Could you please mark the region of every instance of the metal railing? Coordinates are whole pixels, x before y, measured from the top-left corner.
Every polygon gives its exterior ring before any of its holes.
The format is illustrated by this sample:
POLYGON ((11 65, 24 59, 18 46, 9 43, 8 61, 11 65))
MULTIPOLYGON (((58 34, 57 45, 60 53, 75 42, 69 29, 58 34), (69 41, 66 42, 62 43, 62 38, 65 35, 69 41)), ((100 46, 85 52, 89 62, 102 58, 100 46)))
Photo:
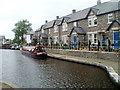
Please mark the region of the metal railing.
POLYGON ((55 44, 49 45, 45 48, 63 49, 70 49, 81 50, 85 49, 83 50, 94 51, 106 51, 110 52, 114 51, 118 52, 120 49, 120 40, 113 40, 115 41, 111 40, 101 41, 97 40, 96 42, 91 42, 90 40, 88 41, 82 41, 76 42, 76 45, 73 44, 75 43, 70 42, 67 44, 56 44, 58 45, 55 44))

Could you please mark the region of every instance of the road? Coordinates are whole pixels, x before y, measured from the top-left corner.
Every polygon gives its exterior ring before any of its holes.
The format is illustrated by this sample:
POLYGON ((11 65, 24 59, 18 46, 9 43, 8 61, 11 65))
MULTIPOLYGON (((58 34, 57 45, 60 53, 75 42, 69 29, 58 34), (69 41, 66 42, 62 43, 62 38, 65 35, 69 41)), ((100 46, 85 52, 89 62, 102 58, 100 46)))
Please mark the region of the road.
POLYGON ((55 87, 64 88, 78 88, 76 87, 83 88, 116 88, 116 87, 110 80, 106 72, 103 70, 97 67, 84 65, 60 60, 48 58, 46 60, 42 60, 34 59, 33 58, 22 55, 20 51, 18 50, 10 50, 0 49, 0 80, 14 84, 22 88, 57 88, 55 87))

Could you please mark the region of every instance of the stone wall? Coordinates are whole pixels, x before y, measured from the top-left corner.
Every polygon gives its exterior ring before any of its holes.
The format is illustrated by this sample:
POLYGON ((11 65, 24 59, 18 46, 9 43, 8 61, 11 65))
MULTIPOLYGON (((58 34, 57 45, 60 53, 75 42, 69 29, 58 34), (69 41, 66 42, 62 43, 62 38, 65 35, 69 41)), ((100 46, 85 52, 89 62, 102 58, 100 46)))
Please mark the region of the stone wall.
POLYGON ((68 55, 80 57, 91 58, 105 59, 106 60, 118 61, 119 60, 118 56, 119 58, 119 54, 115 52, 105 52, 91 51, 87 51, 73 50, 67 50, 63 49, 65 50, 61 49, 47 49, 47 53, 49 54, 50 53, 57 54, 68 55))

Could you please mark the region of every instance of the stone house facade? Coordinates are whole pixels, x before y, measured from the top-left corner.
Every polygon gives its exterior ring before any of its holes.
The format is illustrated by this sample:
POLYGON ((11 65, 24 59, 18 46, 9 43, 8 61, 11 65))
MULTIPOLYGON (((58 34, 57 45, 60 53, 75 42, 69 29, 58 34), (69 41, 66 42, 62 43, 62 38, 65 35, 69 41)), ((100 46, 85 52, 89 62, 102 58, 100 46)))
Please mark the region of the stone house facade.
POLYGON ((73 10, 72 9, 72 13, 63 17, 61 17, 57 16, 56 19, 49 22, 47 22, 43 25, 41 27, 38 33, 39 33, 37 37, 41 38, 39 39, 38 39, 40 44, 48 45, 50 46, 54 44, 58 44, 62 46, 62 45, 66 44, 74 48, 84 46, 82 47, 88 46, 88 42, 90 41, 92 45, 97 45, 99 39, 101 47, 103 43, 104 44, 109 44, 108 41, 109 40, 110 40, 110 44, 114 46, 113 47, 114 49, 118 49, 120 45, 120 1, 114 2, 109 1, 104 3, 101 3, 100 0, 98 0, 97 5, 79 11, 73 10))

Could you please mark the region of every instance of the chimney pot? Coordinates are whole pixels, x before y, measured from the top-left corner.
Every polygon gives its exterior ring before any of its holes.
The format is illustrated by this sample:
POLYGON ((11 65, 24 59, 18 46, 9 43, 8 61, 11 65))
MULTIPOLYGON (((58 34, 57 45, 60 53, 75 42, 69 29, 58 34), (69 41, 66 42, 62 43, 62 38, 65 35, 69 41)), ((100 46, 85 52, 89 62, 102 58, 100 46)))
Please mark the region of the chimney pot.
POLYGON ((59 19, 59 16, 56 16, 56 19, 59 19))
POLYGON ((72 13, 75 13, 77 11, 74 9, 73 8, 72 13))
POLYGON ((46 19, 45 23, 49 22, 47 21, 46 19))
POLYGON ((97 0, 97 5, 101 5, 101 0, 97 0))

